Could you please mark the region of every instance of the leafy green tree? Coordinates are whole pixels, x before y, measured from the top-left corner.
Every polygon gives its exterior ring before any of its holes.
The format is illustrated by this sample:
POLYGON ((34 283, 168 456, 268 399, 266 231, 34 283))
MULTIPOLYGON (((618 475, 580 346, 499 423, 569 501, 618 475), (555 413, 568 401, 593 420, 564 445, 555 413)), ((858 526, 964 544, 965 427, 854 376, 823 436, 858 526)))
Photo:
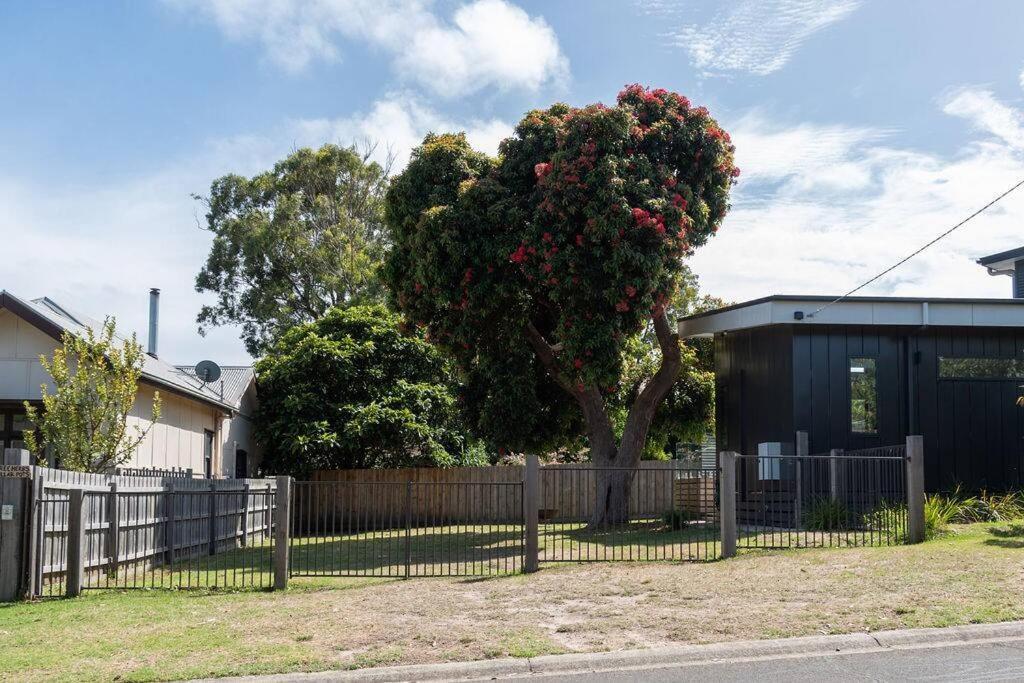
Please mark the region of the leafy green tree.
POLYGON ((467 464, 467 447, 449 374, 441 354, 422 339, 402 333, 399 316, 380 305, 330 309, 321 319, 287 330, 256 365, 260 384, 260 404, 256 418, 257 435, 265 449, 264 465, 269 471, 302 475, 318 469, 361 468, 388 468, 410 466, 454 466, 467 464))
POLYGON ((41 355, 40 362, 53 379, 54 391, 42 384, 42 411, 26 402, 27 418, 37 426, 24 434, 29 450, 41 459, 48 448, 66 469, 89 472, 105 472, 129 460, 150 429, 160 418, 161 400, 158 392, 154 393, 151 409, 151 423, 144 428, 136 425, 129 431, 126 421, 135 402, 144 361, 143 351, 135 336, 123 341, 115 338, 115 319, 107 318, 98 334, 89 328, 83 336, 65 333, 61 348, 56 349, 51 360, 41 355))
POLYGON ((730 139, 703 107, 693 107, 679 94, 630 86, 620 93, 616 106, 593 105, 580 109, 561 104, 527 114, 493 160, 471 149, 462 135, 428 136, 390 187, 385 207, 393 246, 383 271, 398 308, 455 357, 479 406, 476 428, 500 443, 529 447, 560 438, 567 424, 582 425, 594 464, 626 468, 599 480, 593 524, 616 523, 626 519, 632 474, 645 448, 658 409, 685 368, 696 361, 683 348, 666 312, 680 283, 684 258, 716 232, 728 209, 729 192, 737 174, 730 139), (630 374, 628 346, 647 329, 659 349, 656 367, 640 362, 643 378, 639 383, 630 374), (615 412, 622 402, 625 414, 617 429, 615 412), (552 401, 555 391, 568 400, 552 401))
POLYGON ((214 325, 241 324, 247 351, 256 356, 283 331, 294 325, 318 319, 332 306, 381 301, 384 294, 377 273, 384 250, 383 201, 388 169, 368 160, 368 153, 328 144, 317 150, 301 148, 274 166, 273 170, 248 178, 230 174, 213 181, 209 198, 196 197, 207 205, 206 228, 215 235, 207 261, 195 280, 197 291, 216 293, 216 303, 202 308, 197 319, 201 332, 214 325))

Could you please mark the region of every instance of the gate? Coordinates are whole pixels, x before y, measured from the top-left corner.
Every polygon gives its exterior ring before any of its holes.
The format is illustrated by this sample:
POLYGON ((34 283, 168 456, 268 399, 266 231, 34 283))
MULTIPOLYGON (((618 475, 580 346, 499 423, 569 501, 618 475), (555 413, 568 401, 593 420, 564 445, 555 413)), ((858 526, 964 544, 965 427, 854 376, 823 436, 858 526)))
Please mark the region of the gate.
POLYGON ((430 576, 472 576, 516 573, 524 570, 525 534, 522 482, 433 482, 303 481, 294 483, 290 530, 289 576, 423 577, 430 576))

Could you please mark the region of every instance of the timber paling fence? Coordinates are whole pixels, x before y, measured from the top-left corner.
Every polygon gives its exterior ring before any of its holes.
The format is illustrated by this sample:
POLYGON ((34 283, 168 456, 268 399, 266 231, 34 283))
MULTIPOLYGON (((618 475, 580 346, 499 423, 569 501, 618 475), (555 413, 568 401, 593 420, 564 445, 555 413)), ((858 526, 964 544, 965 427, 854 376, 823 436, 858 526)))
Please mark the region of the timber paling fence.
POLYGON ((90 589, 285 588, 291 576, 419 577, 424 576, 484 576, 536 571, 542 563, 605 561, 700 561, 731 557, 740 549, 885 545, 923 541, 923 456, 920 437, 908 437, 906 445, 864 451, 807 454, 805 433, 797 433, 797 454, 751 456, 722 451, 717 468, 686 468, 677 463, 645 463, 637 469, 599 467, 588 464, 540 467, 536 457, 528 457, 526 467, 510 467, 322 472, 313 480, 209 480, 80 474, 32 467, 20 490, 15 479, 0 478, 4 503, 14 491, 28 515, 0 525, 0 569, 14 565, 16 593, 0 581, 0 598, 75 595, 90 589))

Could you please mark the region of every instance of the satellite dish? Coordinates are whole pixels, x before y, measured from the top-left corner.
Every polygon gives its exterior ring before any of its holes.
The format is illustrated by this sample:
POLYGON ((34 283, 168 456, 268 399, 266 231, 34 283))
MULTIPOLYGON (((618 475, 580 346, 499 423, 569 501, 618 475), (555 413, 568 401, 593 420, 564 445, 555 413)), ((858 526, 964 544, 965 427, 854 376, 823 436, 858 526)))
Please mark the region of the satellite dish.
POLYGON ((204 360, 195 365, 195 373, 197 377, 205 383, 217 381, 221 376, 221 367, 211 360, 204 360))

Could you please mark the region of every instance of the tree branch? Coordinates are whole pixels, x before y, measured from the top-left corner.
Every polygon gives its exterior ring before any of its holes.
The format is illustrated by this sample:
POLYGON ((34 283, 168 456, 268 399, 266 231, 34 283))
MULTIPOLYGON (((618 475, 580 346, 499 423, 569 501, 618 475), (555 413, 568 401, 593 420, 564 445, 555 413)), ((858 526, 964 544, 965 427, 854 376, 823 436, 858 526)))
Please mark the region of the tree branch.
MULTIPOLYGON (((682 359, 678 335, 672 329, 664 309, 652 315, 656 337, 662 353, 662 363, 652 378, 644 385, 629 411, 620 446, 620 453, 628 455, 627 459, 638 461, 657 408, 660 403, 670 391, 682 368, 682 359)), ((632 463, 621 463, 626 467, 632 463)))

